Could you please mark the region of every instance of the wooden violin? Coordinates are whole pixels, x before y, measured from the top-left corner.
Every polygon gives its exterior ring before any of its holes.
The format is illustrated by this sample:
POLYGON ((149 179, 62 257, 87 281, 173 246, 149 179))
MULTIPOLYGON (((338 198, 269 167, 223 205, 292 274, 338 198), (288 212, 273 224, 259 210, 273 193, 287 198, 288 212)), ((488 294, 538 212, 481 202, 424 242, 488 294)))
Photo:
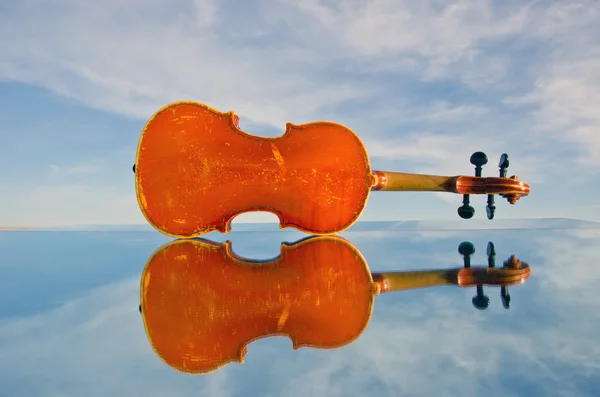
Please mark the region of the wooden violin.
MULTIPOLYGON (((522 283, 530 277, 530 266, 513 256, 506 261, 503 268, 469 266, 460 268, 371 274, 362 254, 347 240, 334 236, 315 236, 292 244, 282 243, 280 256, 270 261, 260 262, 243 258, 232 253, 230 241, 220 244, 200 239, 175 240, 158 249, 148 261, 141 277, 140 294, 140 308, 149 342, 156 353, 167 365, 186 373, 201 374, 213 371, 231 362, 243 363, 248 344, 257 339, 279 335, 289 336, 295 350, 304 346, 323 349, 339 348, 356 340, 366 328, 370 320, 375 296, 381 293, 446 285, 468 286, 497 285, 504 286, 522 283)), ((479 292, 474 301, 487 298, 479 292)))
POLYGON ((487 215, 492 220, 495 210, 494 195, 498 194, 513 204, 521 197, 530 194, 530 186, 515 176, 507 178, 508 155, 501 155, 499 177, 481 177, 481 171, 488 157, 480 151, 471 155, 471 163, 476 166, 474 176, 437 176, 372 170, 366 150, 358 136, 348 128, 338 123, 322 121, 298 125, 287 123, 285 132, 281 137, 269 138, 249 135, 238 128, 238 115, 232 111, 223 113, 197 102, 175 102, 164 107, 151 117, 141 133, 134 166, 136 193, 140 209, 149 223, 160 232, 173 237, 195 237, 215 230, 225 233, 231 230, 231 220, 241 212, 266 211, 278 215, 281 228, 292 227, 313 234, 333 234, 350 227, 361 215, 371 191, 424 191, 463 194, 463 204, 457 212, 465 220, 474 216, 474 209, 469 204, 469 194, 488 194, 487 215))

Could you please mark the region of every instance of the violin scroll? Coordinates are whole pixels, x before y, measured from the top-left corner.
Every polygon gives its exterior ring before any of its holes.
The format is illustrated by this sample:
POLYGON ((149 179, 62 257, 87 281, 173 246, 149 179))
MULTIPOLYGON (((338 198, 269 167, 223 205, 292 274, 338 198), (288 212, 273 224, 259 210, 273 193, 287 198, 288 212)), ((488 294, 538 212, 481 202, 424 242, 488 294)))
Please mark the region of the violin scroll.
POLYGON ((471 219, 476 211, 470 205, 470 194, 487 194, 486 214, 489 220, 494 218, 496 208, 493 195, 497 194, 506 199, 509 203, 514 205, 523 196, 527 196, 530 192, 530 185, 520 180, 515 174, 509 178, 506 177, 509 161, 508 156, 505 152, 501 155, 499 163, 499 177, 482 177, 482 167, 488 162, 487 155, 482 152, 474 152, 470 159, 471 164, 475 165, 475 177, 459 176, 456 181, 456 192, 463 195, 463 204, 457 211, 460 217, 464 219, 471 219))
POLYGON ((483 287, 484 285, 501 287, 501 298, 504 309, 509 309, 510 305, 510 296, 508 290, 508 286, 524 283, 530 276, 530 266, 513 255, 506 260, 501 268, 497 268, 495 264, 496 251, 493 243, 489 242, 487 247, 488 267, 471 267, 470 256, 476 251, 470 242, 464 242, 459 245, 459 253, 464 256, 464 268, 459 270, 457 277, 457 284, 462 287, 476 286, 477 290, 476 294, 473 298, 472 303, 477 309, 484 310, 489 306, 489 298, 484 294, 483 287))

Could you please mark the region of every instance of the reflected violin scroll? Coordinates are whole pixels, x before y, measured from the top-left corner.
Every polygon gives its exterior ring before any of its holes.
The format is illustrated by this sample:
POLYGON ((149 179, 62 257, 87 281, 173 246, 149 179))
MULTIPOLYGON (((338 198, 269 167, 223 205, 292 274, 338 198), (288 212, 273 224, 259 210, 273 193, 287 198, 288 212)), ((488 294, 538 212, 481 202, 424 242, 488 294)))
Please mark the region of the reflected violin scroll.
POLYGON ((168 365, 182 372, 194 374, 208 373, 232 362, 243 363, 248 344, 258 339, 277 335, 289 337, 295 349, 306 347, 325 349, 338 348, 352 343, 364 332, 371 318, 375 296, 385 293, 447 285, 463 287, 477 286, 478 292, 472 303, 482 306, 486 298, 483 294, 483 285, 505 286, 523 283, 530 277, 530 266, 511 255, 501 268, 470 265, 470 243, 463 243, 459 251, 465 255, 465 265, 459 268, 371 273, 364 257, 349 241, 337 236, 313 236, 292 244, 282 243, 280 256, 270 261, 259 262, 238 256, 232 251, 230 242, 218 243, 201 239, 176 240, 158 249, 146 264, 140 283, 140 309, 149 341, 157 355, 168 365))
POLYGON ((500 159, 500 177, 482 177, 481 171, 488 158, 483 152, 476 152, 471 157, 471 163, 476 165, 475 176, 443 176, 372 170, 366 149, 357 134, 339 123, 321 121, 297 125, 287 123, 285 132, 281 137, 268 138, 249 135, 238 128, 238 115, 233 112, 224 113, 198 102, 185 101, 170 104, 157 111, 146 124, 141 134, 133 168, 138 204, 147 221, 160 232, 177 238, 196 237, 215 230, 225 233, 230 232, 232 219, 241 212, 266 211, 278 216, 281 228, 291 227, 313 234, 333 234, 345 230, 358 220, 372 191, 398 191, 445 192, 463 195, 463 205, 458 211, 460 218, 469 219, 475 214, 469 203, 469 195, 488 195, 487 217, 492 220, 496 208, 492 197, 497 193, 512 204, 530 193, 530 186, 515 176, 507 178, 508 156, 504 153, 500 159))

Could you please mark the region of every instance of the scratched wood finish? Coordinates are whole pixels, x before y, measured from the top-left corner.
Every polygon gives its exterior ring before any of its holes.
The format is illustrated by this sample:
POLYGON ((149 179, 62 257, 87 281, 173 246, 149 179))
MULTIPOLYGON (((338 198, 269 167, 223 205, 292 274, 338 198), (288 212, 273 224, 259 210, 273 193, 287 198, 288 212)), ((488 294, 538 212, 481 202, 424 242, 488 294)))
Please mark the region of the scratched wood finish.
POLYGON ((147 124, 140 139, 136 162, 136 187, 139 205, 148 222, 163 233, 176 237, 193 237, 215 230, 229 232, 231 219, 239 213, 253 211, 267 211, 278 215, 282 227, 289 226, 319 234, 333 233, 347 228, 359 217, 364 208, 373 180, 366 152, 354 133, 340 124, 323 122, 295 125, 288 123, 284 135, 273 138, 257 137, 245 133, 238 128, 238 118, 233 112, 221 113, 205 105, 194 102, 179 102, 163 107, 147 124))
POLYGON ((459 194, 499 194, 512 204, 530 192, 529 185, 516 177, 506 178, 426 175, 372 170, 365 147, 355 133, 341 124, 323 121, 296 125, 288 122, 284 135, 272 138, 251 136, 238 128, 238 117, 234 112, 222 113, 204 104, 188 101, 169 104, 158 111, 144 127, 139 141, 135 166, 135 185, 140 209, 150 224, 163 233, 173 237, 194 237, 216 230, 227 234, 231 229, 231 220, 241 212, 266 211, 278 215, 281 228, 291 227, 314 234, 334 234, 350 227, 363 212, 371 191, 441 191, 459 194))
POLYGON ((295 349, 305 346, 324 348, 334 348, 350 343, 360 335, 370 320, 374 293, 374 285, 365 262, 360 253, 342 239, 323 237, 317 240, 309 239, 290 247, 283 244, 281 256, 273 261, 258 264, 238 257, 231 252, 229 243, 217 244, 202 240, 178 240, 160 249, 150 260, 142 276, 141 293, 142 312, 148 337, 158 356, 170 366, 182 372, 203 373, 212 371, 230 362, 243 362, 247 344, 262 337, 277 335, 289 336, 295 349))

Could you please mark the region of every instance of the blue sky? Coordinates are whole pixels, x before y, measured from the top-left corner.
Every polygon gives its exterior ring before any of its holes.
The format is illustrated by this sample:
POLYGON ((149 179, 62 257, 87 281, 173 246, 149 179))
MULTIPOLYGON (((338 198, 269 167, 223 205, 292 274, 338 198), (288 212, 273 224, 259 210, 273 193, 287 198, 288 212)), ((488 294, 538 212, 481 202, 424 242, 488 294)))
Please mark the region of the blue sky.
MULTIPOLYGON (((487 266, 486 242, 495 242, 497 267, 512 254, 531 265, 531 278, 524 284, 510 287, 511 309, 503 310, 498 287, 484 287, 491 304, 486 311, 478 311, 470 304, 476 288, 442 287, 384 294, 375 298, 373 315, 366 331, 352 344, 335 350, 294 349, 284 336, 259 340, 249 345, 244 365, 232 364, 205 376, 186 376, 165 365, 150 348, 138 310, 141 272, 152 253, 170 240, 157 232, 0 232, 0 271, 0 394, 13 396, 102 395, 177 395, 188 396, 307 395, 358 396, 367 394, 390 395, 478 395, 497 396, 530 395, 562 396, 566 395, 597 396, 599 390, 600 348, 597 332, 600 323, 598 285, 600 273, 593 265, 600 254, 600 229, 546 228, 548 221, 524 222, 522 230, 461 230, 431 231, 426 223, 409 232, 378 230, 345 232, 343 236, 360 250, 372 272, 401 271, 463 266, 457 247, 464 240, 474 243, 473 265, 487 266)), ((279 255, 281 241, 295 242, 305 237, 301 232, 277 233, 256 225, 252 233, 234 232, 228 235, 235 253, 251 259, 267 259, 279 255)), ((223 241, 223 235, 211 234, 210 240, 223 241)))
MULTIPOLYGON (((335 120, 353 129, 364 141, 374 169, 452 175, 473 173, 469 155, 483 149, 491 159, 483 174, 496 177, 498 157, 505 151, 511 156, 509 175, 515 174, 532 185, 532 195, 512 206, 498 199, 496 218, 567 217, 600 221, 599 189, 600 139, 600 4, 595 1, 427 1, 417 2, 390 0, 357 1, 291 0, 231 2, 212 0, 181 1, 149 0, 86 2, 67 0, 49 2, 24 0, 0 5, 0 36, 8 39, 0 41, 0 179, 0 226, 44 226, 146 223, 137 206, 131 170, 139 135, 147 119, 164 104, 185 99, 201 101, 223 111, 233 110, 241 116, 240 126, 250 134, 280 136, 289 120, 295 124, 317 120, 335 120)), ((373 193, 361 220, 455 219, 461 197, 445 193, 373 193)), ((239 221, 275 221, 272 214, 248 214, 237 217, 239 221)), ((485 218, 485 197, 473 198, 477 218, 485 218)))

